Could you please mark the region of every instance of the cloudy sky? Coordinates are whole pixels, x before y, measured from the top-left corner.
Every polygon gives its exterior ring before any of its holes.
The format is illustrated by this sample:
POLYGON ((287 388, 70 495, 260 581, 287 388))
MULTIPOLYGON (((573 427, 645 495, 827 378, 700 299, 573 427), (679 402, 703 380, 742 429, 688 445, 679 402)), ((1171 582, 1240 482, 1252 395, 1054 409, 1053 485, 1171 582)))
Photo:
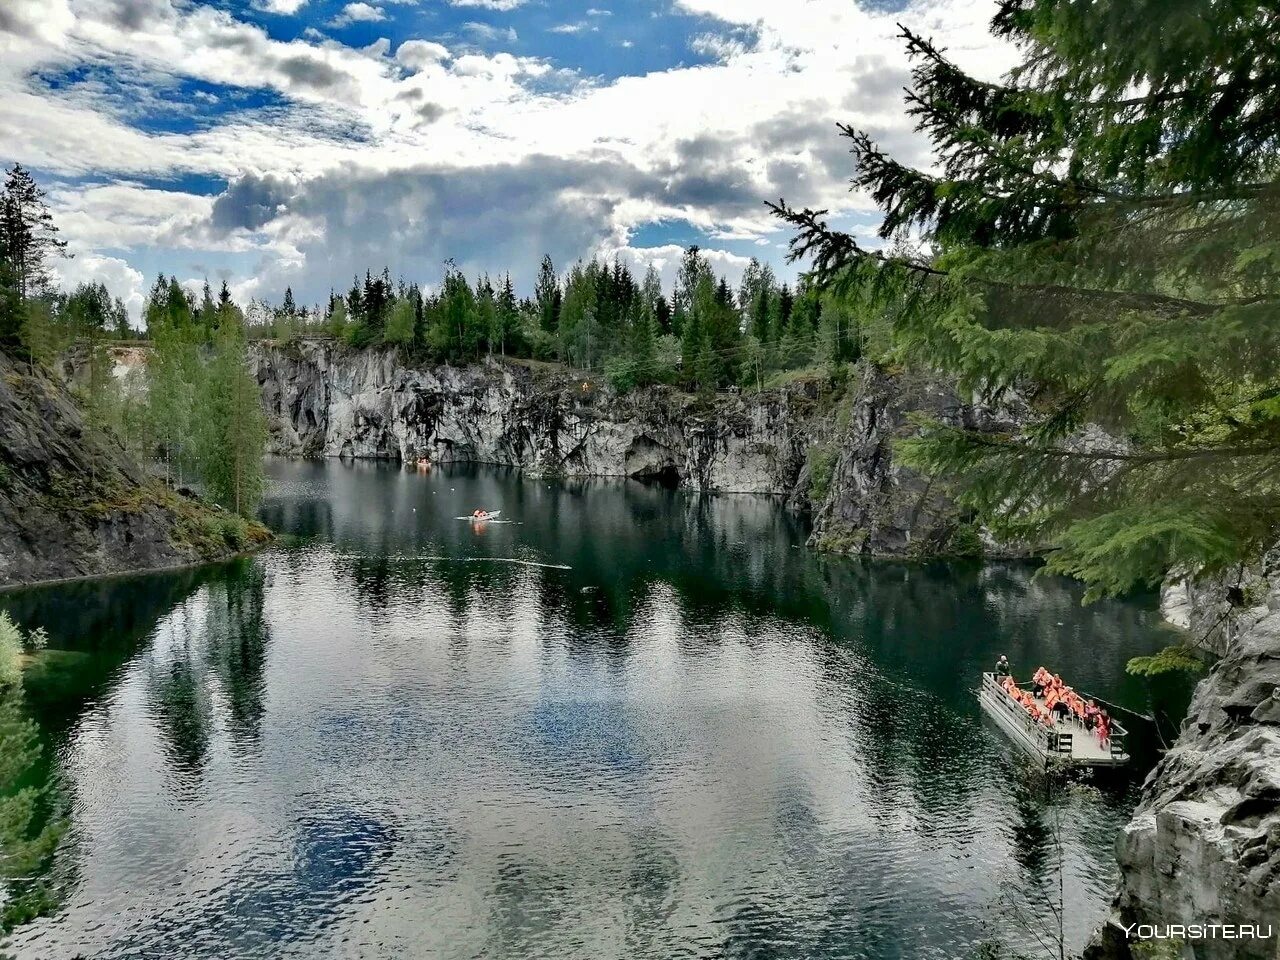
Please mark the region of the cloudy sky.
POLYGON ((865 198, 848 192, 849 158, 834 126, 840 120, 867 129, 905 158, 929 162, 900 102, 907 69, 894 24, 901 22, 932 36, 971 71, 994 78, 1008 66, 1011 55, 986 36, 987 0, 520 0, 0 0, 0 161, 27 164, 48 188, 58 221, 76 256, 57 267, 65 284, 100 278, 138 314, 145 290, 159 270, 190 283, 227 278, 238 298, 278 299, 289 284, 301 302, 319 302, 369 267, 430 284, 449 257, 469 273, 511 271, 519 289, 528 293, 543 252, 563 268, 579 257, 620 255, 641 266, 653 261, 669 279, 681 246, 697 242, 731 278, 755 255, 791 277, 795 269, 784 264, 786 238, 762 207, 768 197, 828 207, 849 230, 872 231, 877 218, 865 198))

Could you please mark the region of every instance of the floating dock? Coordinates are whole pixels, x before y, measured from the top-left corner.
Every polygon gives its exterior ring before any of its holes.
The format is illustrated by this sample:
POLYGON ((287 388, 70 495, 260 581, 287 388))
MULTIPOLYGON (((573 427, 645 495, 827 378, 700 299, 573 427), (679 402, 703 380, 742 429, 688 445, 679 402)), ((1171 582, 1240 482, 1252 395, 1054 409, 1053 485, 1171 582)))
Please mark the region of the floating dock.
MULTIPOLYGON (((1034 720, 1023 706, 1015 700, 1000 686, 993 673, 984 673, 978 696, 981 705, 1007 735, 1027 753, 1047 765, 1054 762, 1081 767, 1114 767, 1126 764, 1130 759, 1125 749, 1126 730, 1112 718, 1109 742, 1104 747, 1093 732, 1085 729, 1082 723, 1073 717, 1063 720, 1055 718, 1052 728, 1034 720)), ((1043 699, 1037 703, 1044 709, 1043 699)))

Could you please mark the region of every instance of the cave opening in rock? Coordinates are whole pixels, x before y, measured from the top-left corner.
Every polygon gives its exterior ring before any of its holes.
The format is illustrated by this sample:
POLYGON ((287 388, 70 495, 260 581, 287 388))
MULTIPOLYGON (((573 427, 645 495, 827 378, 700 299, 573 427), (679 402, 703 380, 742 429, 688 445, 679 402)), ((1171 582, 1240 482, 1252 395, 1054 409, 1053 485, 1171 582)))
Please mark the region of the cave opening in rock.
POLYGON ((682 479, 677 466, 673 462, 632 474, 632 478, 651 485, 659 486, 666 489, 678 489, 682 479))

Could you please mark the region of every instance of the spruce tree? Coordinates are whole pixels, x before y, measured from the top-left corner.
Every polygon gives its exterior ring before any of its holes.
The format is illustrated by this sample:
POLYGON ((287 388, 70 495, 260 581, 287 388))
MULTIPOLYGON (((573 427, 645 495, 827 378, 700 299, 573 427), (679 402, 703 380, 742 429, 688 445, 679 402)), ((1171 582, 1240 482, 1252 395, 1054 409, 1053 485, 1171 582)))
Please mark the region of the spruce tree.
POLYGON ((522 345, 520 341, 520 322, 518 306, 509 272, 505 277, 497 298, 496 329, 493 338, 501 354, 505 356, 509 350, 519 350, 522 345))
POLYGON ((554 333, 558 329, 561 306, 561 294, 558 278, 551 257, 544 254, 535 288, 535 300, 537 304, 540 328, 545 332, 554 333))
POLYGON ((1057 0, 1003 0, 991 25, 994 33, 1018 45, 1022 61, 1002 83, 968 77, 931 42, 905 30, 902 38, 915 64, 906 103, 940 159, 936 173, 914 169, 881 149, 868 134, 845 126, 856 164, 854 183, 881 205, 883 238, 919 230, 928 255, 870 249, 825 224, 823 211, 774 208, 798 230, 792 254, 811 257, 817 275, 864 315, 883 316, 892 326, 897 359, 948 372, 991 399, 1016 388, 1032 400, 1033 420, 1006 436, 932 425, 902 449, 907 463, 951 480, 959 497, 1000 535, 1056 545, 1046 569, 1082 577, 1094 596, 1158 582, 1171 568, 1202 575, 1253 561, 1280 536, 1280 68, 1276 56, 1280 17, 1274 8, 1238 0, 1134 0, 1114 5, 1057 0))

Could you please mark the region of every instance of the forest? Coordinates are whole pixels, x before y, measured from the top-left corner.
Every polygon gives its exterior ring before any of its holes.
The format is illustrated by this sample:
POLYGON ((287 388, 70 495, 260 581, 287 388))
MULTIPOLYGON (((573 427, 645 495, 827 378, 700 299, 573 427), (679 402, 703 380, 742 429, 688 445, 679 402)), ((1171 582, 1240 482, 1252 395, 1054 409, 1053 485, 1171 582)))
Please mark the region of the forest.
MULTIPOLYGON (((234 325, 247 338, 288 342, 300 336, 336 338, 357 348, 388 345, 402 349, 409 361, 467 363, 492 355, 562 363, 581 371, 604 375, 618 391, 659 383, 705 392, 735 386, 762 388, 780 373, 818 366, 834 370, 862 355, 867 339, 847 309, 802 276, 796 289, 778 280, 770 266, 752 258, 736 289, 716 275, 704 253, 693 245, 684 252, 673 289, 664 292, 656 268, 638 277, 620 259, 579 261, 560 274, 548 255, 538 267, 530 296, 518 296, 510 272, 496 279, 487 274, 470 279, 450 262, 436 284, 420 284, 369 270, 344 292, 332 292, 326 304, 301 305, 289 287, 278 304, 255 298, 241 308, 223 279, 216 295, 207 280, 198 294, 174 277, 157 276, 147 295, 140 330, 131 325, 126 306, 101 283, 82 284, 68 292, 37 283, 21 294, 0 330, 34 359, 49 361, 75 344, 136 340, 214 344, 221 329, 234 325)), ((21 168, 10 174, 9 194, 40 190, 21 168)))

